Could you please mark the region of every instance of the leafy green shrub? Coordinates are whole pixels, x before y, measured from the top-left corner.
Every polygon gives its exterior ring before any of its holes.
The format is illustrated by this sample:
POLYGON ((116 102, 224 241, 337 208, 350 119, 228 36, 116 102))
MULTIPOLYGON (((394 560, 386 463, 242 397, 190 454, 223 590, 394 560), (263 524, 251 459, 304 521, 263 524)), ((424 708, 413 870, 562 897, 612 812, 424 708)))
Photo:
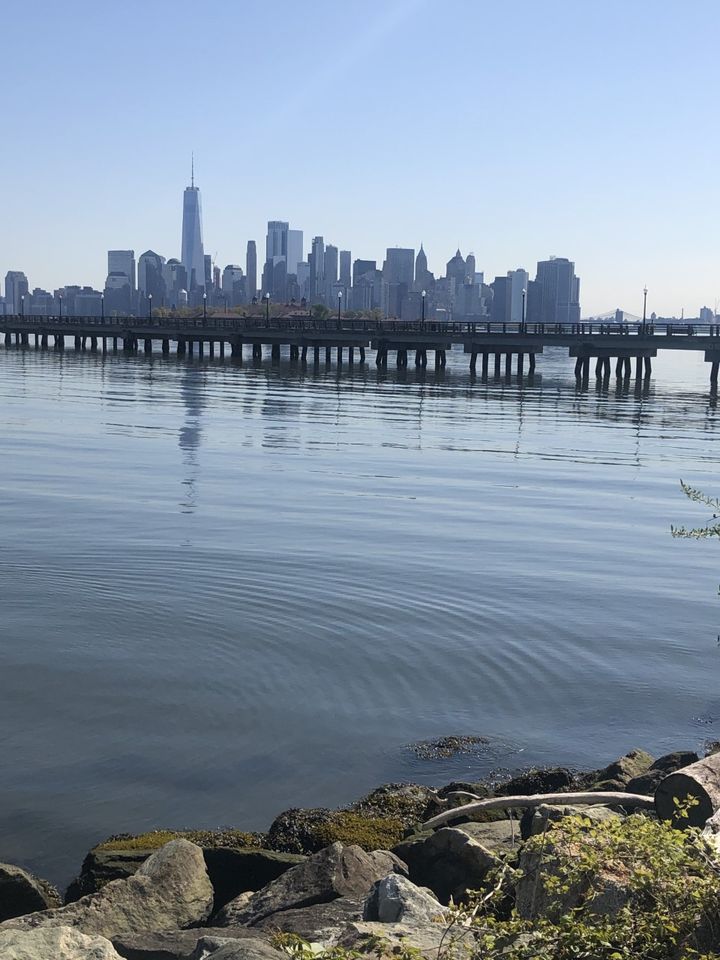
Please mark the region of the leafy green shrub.
POLYGON ((635 815, 623 820, 593 822, 583 816, 567 817, 527 842, 524 852, 537 855, 541 865, 535 883, 542 883, 550 903, 573 902, 557 916, 550 907, 534 920, 521 919, 515 909, 507 911, 508 894, 520 879, 518 871, 506 865, 495 872, 490 892, 478 893, 469 905, 455 911, 446 941, 452 942, 452 925, 471 926, 478 932, 477 960, 644 960, 673 960, 720 956, 712 951, 720 932, 720 875, 703 840, 693 830, 683 831, 645 816, 635 815), (613 908, 597 909, 598 899, 610 882, 622 888, 624 895, 613 908))

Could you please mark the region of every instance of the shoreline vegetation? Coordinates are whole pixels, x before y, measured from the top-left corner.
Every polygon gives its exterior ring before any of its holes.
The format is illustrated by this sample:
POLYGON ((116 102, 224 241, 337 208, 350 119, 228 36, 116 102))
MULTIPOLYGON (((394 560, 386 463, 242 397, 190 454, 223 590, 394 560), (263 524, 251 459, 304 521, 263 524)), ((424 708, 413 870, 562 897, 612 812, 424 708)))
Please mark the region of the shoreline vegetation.
MULTIPOLYGON (((118 834, 93 846, 63 897, 52 885, 13 865, 0 865, 0 956, 5 960, 74 960, 78 958, 145 960, 278 960, 283 957, 355 960, 362 958, 505 960, 622 960, 627 957, 653 960, 720 957, 720 792, 720 756, 713 745, 703 760, 690 750, 655 758, 637 749, 604 767, 587 773, 559 767, 526 770, 504 780, 455 781, 434 788, 412 784, 385 784, 343 809, 290 809, 277 816, 266 832, 227 830, 157 830, 138 835, 118 834)), ((416 747, 425 757, 473 753, 483 738, 446 738, 416 747)))

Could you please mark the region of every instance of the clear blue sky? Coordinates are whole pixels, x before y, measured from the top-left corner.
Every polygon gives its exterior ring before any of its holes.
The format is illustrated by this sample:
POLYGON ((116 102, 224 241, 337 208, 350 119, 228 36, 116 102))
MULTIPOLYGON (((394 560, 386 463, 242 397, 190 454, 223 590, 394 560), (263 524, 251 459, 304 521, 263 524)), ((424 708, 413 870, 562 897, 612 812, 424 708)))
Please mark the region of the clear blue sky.
POLYGON ((663 313, 693 313, 720 297, 720 147, 718 57, 720 5, 716 0, 393 0, 215 0, 125 0, 123 4, 81 0, 4 0, 0 107, 3 124, 0 271, 24 268, 32 286, 104 282, 107 248, 154 249, 167 257, 179 256, 182 190, 188 182, 191 149, 203 198, 205 248, 220 264, 244 261, 246 239, 255 238, 262 259, 267 219, 288 219, 310 239, 315 233, 360 257, 383 259, 385 246, 426 246, 430 268, 439 273, 457 247, 474 254, 487 279, 554 254, 576 260, 584 315, 620 306, 640 313, 644 283, 650 288, 649 307, 663 313))

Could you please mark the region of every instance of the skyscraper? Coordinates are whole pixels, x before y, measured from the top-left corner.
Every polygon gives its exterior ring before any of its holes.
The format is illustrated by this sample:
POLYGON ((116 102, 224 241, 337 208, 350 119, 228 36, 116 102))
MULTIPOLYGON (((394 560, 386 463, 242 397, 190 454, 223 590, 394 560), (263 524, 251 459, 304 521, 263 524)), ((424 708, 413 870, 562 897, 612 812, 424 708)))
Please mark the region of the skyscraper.
POLYGON ((274 262, 279 257, 287 258, 287 246, 289 226, 289 222, 279 221, 269 221, 268 224, 266 240, 266 262, 274 262))
POLYGON ((304 259, 303 246, 303 230, 293 230, 289 229, 287 232, 287 274, 297 274, 297 265, 304 259))
POLYGON ((254 240, 249 240, 247 244, 246 261, 247 295, 250 300, 257 296, 257 255, 256 244, 254 240))
POLYGON ((324 243, 324 238, 320 236, 313 237, 310 258, 310 297, 315 302, 321 302, 324 297, 325 292, 324 269, 325 264, 324 259, 325 250, 324 243))
POLYGON ((8 271, 5 278, 5 295, 7 312, 17 314, 21 312, 22 296, 28 297, 28 282, 25 274, 21 271, 8 271))
POLYGON ((383 268, 383 280, 390 283, 401 283, 407 285, 408 290, 412 287, 414 279, 415 253, 414 249, 394 247, 386 249, 386 258, 383 268))
POLYGON ((324 259, 324 280, 326 293, 328 297, 331 295, 333 285, 337 282, 338 276, 338 258, 339 252, 337 247, 329 243, 325 248, 324 259))
MULTIPOLYGON (((510 284, 510 293, 509 314, 508 318, 511 322, 518 323, 522 322, 523 318, 523 291, 525 291, 527 301, 527 293, 529 277, 528 272, 521 268, 511 271, 506 274, 510 284)), ((527 303, 526 301, 525 309, 527 317, 527 303)))
POLYGON ((347 289, 349 289, 351 285, 351 251, 347 250, 341 250, 339 254, 339 282, 347 289))
POLYGON ((575 264, 566 258, 551 257, 550 260, 537 262, 536 294, 533 298, 533 314, 527 318, 542 323, 579 323, 580 317, 579 290, 579 278, 575 276, 575 264))
POLYGON ((138 263, 138 277, 139 305, 142 310, 146 301, 151 293, 155 306, 159 307, 164 304, 166 292, 165 273, 164 269, 165 263, 165 258, 151 250, 147 250, 140 257, 138 263))
POLYGON ((185 189, 183 203, 182 242, 181 260, 186 270, 188 279, 190 299, 199 300, 205 283, 205 265, 202 235, 200 190, 194 184, 194 162, 193 162, 191 178, 191 185, 185 189))
POLYGON ((134 250, 110 250, 108 253, 108 274, 116 274, 121 273, 127 276, 131 291, 134 292, 136 288, 136 268, 134 250))

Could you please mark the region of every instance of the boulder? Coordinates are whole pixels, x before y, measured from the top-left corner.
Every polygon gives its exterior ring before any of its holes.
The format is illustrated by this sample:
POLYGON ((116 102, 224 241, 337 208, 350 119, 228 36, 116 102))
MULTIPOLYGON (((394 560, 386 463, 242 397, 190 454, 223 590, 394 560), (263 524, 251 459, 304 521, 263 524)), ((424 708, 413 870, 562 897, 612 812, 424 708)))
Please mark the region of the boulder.
POLYGON ((203 938, 198 944, 196 951, 190 960, 204 960, 208 958, 212 960, 288 960, 288 954, 272 947, 264 940, 250 938, 232 941, 222 941, 211 938, 203 938))
POLYGON ((4 960, 122 960, 110 941, 100 936, 89 936, 69 927, 62 926, 31 929, 8 929, 0 930, 0 957, 4 960))
POLYGON ((275 850, 287 853, 306 854, 316 853, 337 841, 347 845, 357 845, 368 851, 390 848, 402 838, 406 824, 402 817, 375 813, 370 810, 331 810, 323 808, 299 809, 284 811, 273 822, 268 833, 268 843, 275 850))
POLYGON ((60 906, 62 901, 58 892, 50 883, 37 877, 14 865, 0 863, 0 922, 34 912, 60 906))
POLYGON ((515 906, 518 916, 529 921, 542 917, 554 921, 581 905, 590 914, 612 916, 627 904, 630 898, 628 872, 622 864, 600 862, 596 870, 582 874, 571 882, 567 882, 567 869, 577 857, 577 840, 568 840, 561 827, 530 839, 521 850, 517 865, 521 875, 515 887, 515 906))
POLYGON ((593 822, 621 818, 621 814, 604 805, 557 805, 543 804, 536 808, 525 811, 520 822, 521 839, 526 840, 530 837, 546 832, 550 823, 554 823, 568 816, 582 816, 593 822))
POLYGON ((475 937, 472 929, 458 926, 448 938, 446 925, 439 923, 386 923, 363 921, 349 925, 338 938, 337 945, 347 950, 354 950, 369 959, 418 954, 430 960, 438 960, 439 955, 448 960, 464 960, 473 955, 475 937))
MULTIPOLYGON (((261 889, 288 869, 305 860, 303 856, 259 848, 210 845, 202 847, 208 874, 213 886, 216 910, 223 906, 243 891, 256 891, 261 889)), ((123 879, 133 875, 147 858, 155 852, 154 848, 132 847, 123 850, 118 840, 118 848, 109 848, 107 843, 99 845, 88 853, 83 863, 79 877, 71 885, 66 893, 66 902, 72 902, 89 893, 96 893, 112 880, 123 879)))
POLYGON ((433 922, 447 914, 447 908, 443 907, 431 891, 417 886, 403 876, 396 874, 390 874, 375 884, 364 906, 363 919, 385 923, 397 923, 401 922, 409 924, 433 922))
POLYGON ((109 882, 102 890, 65 906, 6 921, 0 928, 25 928, 71 926, 89 935, 95 934, 111 939, 125 933, 178 928, 203 922, 210 914, 213 902, 213 892, 200 848, 186 840, 179 839, 170 842, 150 857, 131 878, 109 882))
POLYGON ((646 772, 628 781, 625 788, 627 792, 653 796, 661 780, 667 776, 699 760, 698 754, 692 751, 678 751, 663 756, 654 761, 646 772))
POLYGON ((631 781, 647 773, 654 762, 654 758, 644 751, 635 749, 601 770, 583 774, 579 779, 579 784, 582 789, 597 791, 625 791, 631 781))
POLYGON ((555 768, 532 769, 519 774, 508 781, 497 786, 495 796, 527 796, 546 793, 554 793, 572 789, 576 782, 576 775, 567 768, 559 767, 555 768))
POLYGON ((251 928, 238 928, 263 931, 268 934, 279 932, 293 933, 309 942, 331 942, 348 923, 362 920, 364 903, 361 899, 342 897, 329 902, 316 904, 301 908, 287 910, 273 914, 259 922, 251 928))
POLYGON ((340 843, 335 843, 288 871, 253 896, 247 904, 237 904, 233 900, 217 914, 215 921, 218 926, 241 925, 254 925, 265 918, 282 911, 330 901, 343 897, 365 898, 374 883, 391 872, 407 873, 407 866, 393 854, 386 851, 366 852, 357 846, 344 846, 340 843))
POLYGON ((264 937, 264 933, 242 927, 217 928, 209 927, 196 927, 187 929, 126 934, 113 939, 113 945, 120 956, 126 960, 190 960, 196 952, 201 941, 226 943, 228 940, 252 938, 254 942, 264 937))
MULTIPOLYGON (((509 841, 511 826, 509 821, 505 821, 506 826, 501 826, 500 822, 484 824, 466 824, 456 827, 443 828, 423 839, 407 841, 395 847, 393 851, 407 863, 410 879, 414 884, 431 889, 442 903, 447 903, 451 896, 456 900, 462 899, 466 891, 480 886, 489 868, 497 864, 498 858, 492 850, 476 837, 484 835, 490 839, 492 830, 495 835, 492 841, 499 853, 506 849, 509 841)), ((516 822, 514 828, 519 837, 519 827, 516 822)))

